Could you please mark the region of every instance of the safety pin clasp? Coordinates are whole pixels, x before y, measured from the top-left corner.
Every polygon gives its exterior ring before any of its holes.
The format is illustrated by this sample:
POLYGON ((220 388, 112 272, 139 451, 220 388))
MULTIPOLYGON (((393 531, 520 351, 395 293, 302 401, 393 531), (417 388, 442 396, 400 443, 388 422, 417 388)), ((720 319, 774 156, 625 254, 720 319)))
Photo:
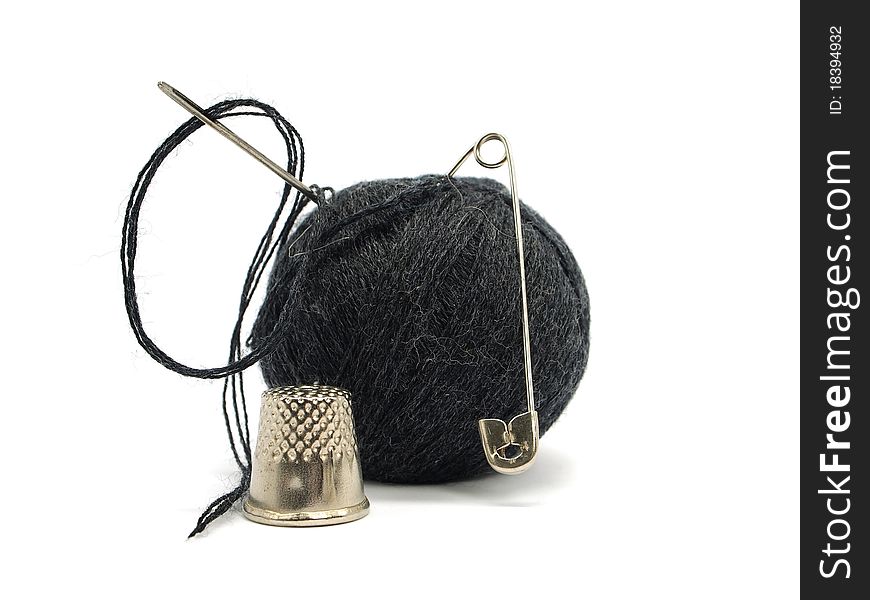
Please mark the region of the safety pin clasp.
POLYGON ((478 164, 487 169, 495 169, 507 164, 509 177, 519 267, 518 271, 521 302, 521 319, 527 411, 516 415, 507 423, 501 419, 485 418, 478 421, 479 432, 487 461, 495 471, 505 474, 515 474, 523 472, 533 464, 537 454, 539 443, 539 426, 534 397, 531 353, 521 213, 512 158, 509 145, 505 137, 498 133, 488 133, 482 137, 463 156, 448 173, 448 177, 452 177, 467 159, 473 155, 478 164), (482 155, 482 146, 491 141, 502 143, 504 154, 497 161, 486 161, 482 155))
POLYGON ((507 423, 500 419, 486 418, 478 421, 479 430, 487 462, 495 471, 505 474, 515 474, 523 472, 531 466, 536 459, 539 436, 537 411, 522 413, 514 417, 507 423))

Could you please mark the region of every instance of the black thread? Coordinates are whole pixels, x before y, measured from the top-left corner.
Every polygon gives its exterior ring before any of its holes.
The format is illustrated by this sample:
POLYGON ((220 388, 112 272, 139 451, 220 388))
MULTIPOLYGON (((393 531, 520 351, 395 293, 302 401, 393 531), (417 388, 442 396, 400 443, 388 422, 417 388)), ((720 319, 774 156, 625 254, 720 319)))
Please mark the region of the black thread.
MULTIPOLYGON (((234 489, 218 498, 206 508, 189 537, 202 532, 207 525, 231 508, 250 486, 251 452, 247 407, 242 371, 273 351, 289 326, 288 319, 280 317, 271 336, 246 355, 242 355, 241 328, 246 313, 267 266, 278 248, 285 244, 292 227, 308 202, 307 197, 285 184, 280 201, 248 267, 240 299, 237 319, 232 332, 227 365, 213 368, 195 368, 177 361, 161 349, 144 330, 136 292, 135 261, 137 252, 139 215, 149 187, 157 171, 171 152, 203 125, 197 118, 191 118, 179 127, 157 148, 139 174, 130 196, 124 218, 121 249, 122 274, 126 309, 131 327, 143 349, 160 364, 182 375, 207 379, 224 378, 222 406, 227 434, 233 456, 241 472, 240 482, 234 489), (291 207, 287 208, 292 193, 294 197, 291 207), (286 216, 281 225, 282 214, 286 216)), ((304 172, 304 147, 301 137, 294 127, 270 105, 251 99, 223 101, 207 109, 206 114, 216 120, 241 116, 269 117, 283 138, 287 153, 287 170, 301 180, 304 172)), ((316 188, 321 199, 331 188, 316 188)))

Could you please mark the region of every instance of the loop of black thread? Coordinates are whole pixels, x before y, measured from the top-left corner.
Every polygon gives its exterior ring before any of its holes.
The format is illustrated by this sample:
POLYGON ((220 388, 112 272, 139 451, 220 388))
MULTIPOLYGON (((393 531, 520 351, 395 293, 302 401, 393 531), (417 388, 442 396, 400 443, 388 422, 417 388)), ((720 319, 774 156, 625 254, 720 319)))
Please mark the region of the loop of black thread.
MULTIPOLYGON (((279 224, 294 188, 285 184, 278 207, 259 243, 247 272, 241 294, 236 322, 233 328, 227 365, 214 368, 194 368, 175 360, 161 349, 146 333, 142 323, 136 291, 134 269, 137 250, 139 215, 148 189, 158 169, 171 152, 203 125, 197 118, 191 118, 179 127, 157 148, 139 174, 131 194, 124 217, 121 250, 122 274, 126 308, 130 324, 140 345, 160 364, 182 375, 208 379, 224 378, 222 405, 225 425, 233 456, 241 472, 239 484, 231 491, 219 497, 206 508, 189 537, 193 537, 233 506, 249 488, 251 472, 251 451, 247 409, 242 371, 273 351, 291 324, 283 311, 270 335, 247 354, 242 356, 241 330, 244 317, 263 274, 278 248, 285 244, 292 228, 308 201, 307 197, 296 191, 294 200, 280 229, 279 224)), ((204 111, 213 119, 241 116, 260 116, 270 118, 284 140, 287 153, 287 171, 302 179, 304 168, 304 148, 301 137, 293 126, 270 105, 251 99, 222 101, 204 111), (235 110, 249 107, 256 110, 235 110)), ((331 188, 317 188, 321 200, 331 188)))
MULTIPOLYGON (((142 204, 154 176, 168 155, 203 124, 197 118, 191 118, 181 126, 157 148, 139 174, 131 194, 126 211, 123 225, 121 255, 125 302, 130 324, 140 345, 158 362, 167 368, 183 375, 200 378, 216 379, 239 373, 273 351, 289 324, 285 319, 280 319, 273 333, 250 353, 221 367, 209 368, 194 368, 179 362, 167 354, 148 336, 143 327, 135 287, 134 270, 138 239, 138 222, 142 204)), ((228 116, 266 116, 272 119, 285 141, 288 153, 288 170, 301 179, 304 169, 304 148, 301 137, 292 125, 271 106, 252 99, 221 101, 204 112, 216 121, 228 116), (258 107, 262 112, 229 112, 240 106, 258 107)), ((285 184, 280 204, 267 231, 262 238, 248 272, 243 293, 243 302, 252 278, 258 281, 269 259, 263 260, 264 252, 270 257, 278 245, 285 240, 298 214, 307 202, 307 198, 297 191, 293 210, 285 223, 278 238, 270 249, 277 223, 293 188, 285 184)))

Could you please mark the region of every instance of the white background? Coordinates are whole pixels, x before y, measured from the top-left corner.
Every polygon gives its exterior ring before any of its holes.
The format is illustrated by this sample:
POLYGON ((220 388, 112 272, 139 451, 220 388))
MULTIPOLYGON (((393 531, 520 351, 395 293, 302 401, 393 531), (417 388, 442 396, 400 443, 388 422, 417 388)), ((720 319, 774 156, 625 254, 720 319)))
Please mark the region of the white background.
MULTIPOLYGON (((204 3, 196 8, 181 2, 97 2, 16 3, 4 9, 0 31, 3 124, 0 151, 3 348, 2 588, 5 596, 176 597, 374 597, 793 598, 798 590, 798 149, 798 6, 787 2, 506 3, 204 3), (205 106, 227 97, 253 96, 274 105, 302 132, 309 155, 305 181, 340 188, 361 180, 446 171, 480 134, 497 129, 513 142, 520 195, 563 233, 586 275, 592 303, 592 346, 587 375, 561 420, 543 440, 539 464, 525 475, 434 487, 366 486, 373 512, 358 523, 309 531, 256 526, 233 512, 192 542, 184 538, 203 507, 235 482, 219 409, 220 383, 185 379, 158 366, 136 345, 123 308, 118 253, 123 207, 136 174, 157 144, 188 116, 154 87, 163 78, 205 106)), ((217 366, 224 358, 243 273, 278 196, 280 181, 210 131, 200 130, 163 168, 143 211, 139 272, 145 325, 170 353, 197 366, 217 366)), ((279 137, 267 125, 247 121, 233 126, 270 155, 282 159, 279 137)), ((249 377, 254 399, 263 385, 255 368, 249 377)))

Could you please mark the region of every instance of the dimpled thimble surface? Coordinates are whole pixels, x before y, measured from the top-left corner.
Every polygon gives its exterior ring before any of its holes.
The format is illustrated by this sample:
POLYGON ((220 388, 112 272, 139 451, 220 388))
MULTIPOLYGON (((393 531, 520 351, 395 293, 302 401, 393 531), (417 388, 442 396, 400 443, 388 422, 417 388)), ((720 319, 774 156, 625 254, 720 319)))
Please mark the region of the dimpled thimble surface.
POLYGON ((252 468, 250 492, 244 503, 244 513, 251 520, 266 524, 284 526, 310 526, 336 524, 356 520, 368 514, 369 503, 364 494, 358 447, 354 428, 350 392, 340 388, 320 385, 274 387, 263 393, 258 436, 252 468))

